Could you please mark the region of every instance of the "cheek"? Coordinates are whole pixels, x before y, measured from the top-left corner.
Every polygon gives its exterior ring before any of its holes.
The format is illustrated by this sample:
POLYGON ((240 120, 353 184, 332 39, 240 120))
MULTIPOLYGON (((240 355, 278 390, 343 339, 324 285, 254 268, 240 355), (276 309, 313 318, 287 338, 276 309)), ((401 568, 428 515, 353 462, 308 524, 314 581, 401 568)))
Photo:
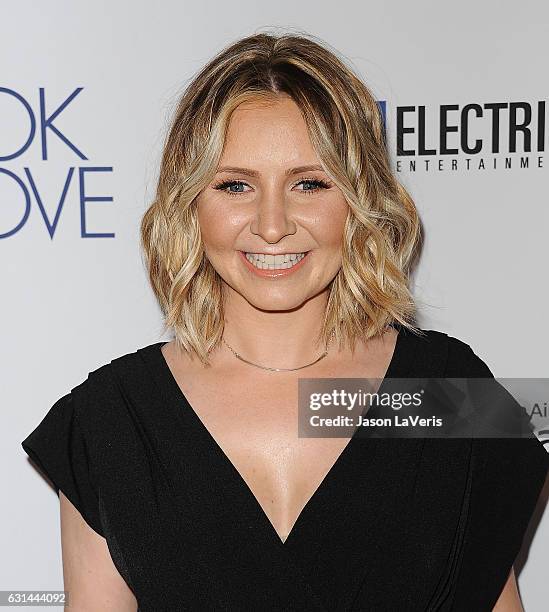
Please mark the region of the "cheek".
POLYGON ((317 240, 323 245, 336 249, 340 247, 342 243, 344 230, 349 208, 345 200, 341 201, 334 201, 330 206, 323 210, 322 215, 318 217, 315 224, 317 240))
POLYGON ((206 250, 212 253, 218 252, 222 252, 233 247, 235 239, 238 233, 240 225, 240 220, 236 217, 221 210, 219 206, 213 206, 205 203, 198 206, 198 220, 202 237, 206 250))

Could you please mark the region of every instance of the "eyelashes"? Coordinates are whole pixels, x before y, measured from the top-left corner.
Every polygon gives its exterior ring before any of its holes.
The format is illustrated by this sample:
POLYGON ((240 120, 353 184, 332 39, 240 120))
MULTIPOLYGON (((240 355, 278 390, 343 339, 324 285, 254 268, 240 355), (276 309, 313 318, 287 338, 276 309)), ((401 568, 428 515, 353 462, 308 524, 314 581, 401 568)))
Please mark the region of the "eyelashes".
MULTIPOLYGON (((302 178, 295 184, 298 185, 305 183, 314 187, 314 189, 304 189, 298 190, 307 195, 312 195, 323 189, 329 189, 332 184, 320 179, 316 179, 302 178)), ((248 192, 243 191, 226 191, 233 186, 240 187, 248 185, 244 181, 238 180, 223 180, 212 187, 216 190, 224 192, 230 196, 237 196, 248 192)))

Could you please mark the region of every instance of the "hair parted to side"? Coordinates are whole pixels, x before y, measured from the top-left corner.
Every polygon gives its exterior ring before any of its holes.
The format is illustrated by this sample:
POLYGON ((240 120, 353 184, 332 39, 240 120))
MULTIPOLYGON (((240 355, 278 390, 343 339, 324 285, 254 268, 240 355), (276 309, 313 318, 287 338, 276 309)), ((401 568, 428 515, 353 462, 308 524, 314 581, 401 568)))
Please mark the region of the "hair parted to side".
POLYGON ((301 110, 314 148, 325 171, 341 190, 350 207, 342 239, 342 266, 332 281, 319 341, 327 342, 332 332, 340 348, 347 342, 353 347, 358 336, 366 340, 381 333, 387 325, 397 323, 416 334, 423 333, 414 324, 416 306, 408 286, 410 267, 421 241, 420 220, 412 198, 391 172, 380 109, 368 88, 338 56, 310 35, 258 33, 241 39, 222 50, 196 75, 180 99, 164 145, 156 194, 141 223, 141 241, 151 284, 164 315, 164 330, 173 329, 176 342, 183 350, 195 353, 204 364, 209 364, 208 354, 221 341, 224 325, 222 280, 207 259, 203 251, 195 199, 214 177, 222 152, 231 114, 242 102, 263 100, 267 103, 280 95, 289 95, 301 110))

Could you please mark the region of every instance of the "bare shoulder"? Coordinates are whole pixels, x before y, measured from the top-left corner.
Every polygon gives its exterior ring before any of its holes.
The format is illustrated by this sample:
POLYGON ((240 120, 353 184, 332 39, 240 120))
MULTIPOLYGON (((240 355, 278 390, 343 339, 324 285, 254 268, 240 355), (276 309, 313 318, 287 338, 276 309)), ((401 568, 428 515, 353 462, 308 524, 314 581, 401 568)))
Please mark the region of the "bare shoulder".
POLYGON ((391 354, 394 350, 398 337, 399 333, 397 329, 393 327, 389 327, 383 334, 378 341, 383 350, 387 351, 391 354))
MULTIPOLYGON (((398 338, 398 330, 392 327, 388 327, 381 335, 362 341, 357 342, 354 353, 348 357, 361 371, 367 372, 370 377, 384 377, 395 351, 398 338)), ((347 360, 343 357, 342 361, 343 363, 347 360)))
POLYGON ((185 374, 186 378, 195 373, 204 372, 204 367, 201 361, 195 355, 194 357, 180 348, 174 339, 162 345, 161 352, 169 368, 175 376, 185 374))
POLYGON ((60 504, 61 536, 64 588, 69 594, 71 608, 85 610, 100 609, 104 611, 135 612, 137 608, 136 598, 114 565, 105 539, 93 530, 84 520, 79 512, 61 490, 59 494, 60 504))

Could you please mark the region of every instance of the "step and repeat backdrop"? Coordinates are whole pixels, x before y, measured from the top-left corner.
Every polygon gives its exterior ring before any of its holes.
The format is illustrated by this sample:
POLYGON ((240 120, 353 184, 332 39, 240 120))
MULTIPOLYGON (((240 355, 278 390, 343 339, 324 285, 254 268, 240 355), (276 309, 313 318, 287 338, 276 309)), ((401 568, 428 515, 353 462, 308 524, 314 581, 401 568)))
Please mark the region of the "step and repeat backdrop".
MULTIPOLYGON (((384 113, 394 172, 414 198, 422 219, 425 243, 412 279, 423 329, 438 329, 467 342, 498 377, 545 377, 549 375, 547 308, 549 247, 548 142, 548 95, 549 8, 545 2, 362 2, 345 0, 335 3, 299 2, 159 2, 21 2, 1 1, 0 74, 0 261, 2 276, 0 367, 0 466, 4 495, 0 510, 1 540, 0 589, 62 589, 58 498, 29 462, 19 444, 57 399, 85 379, 90 371, 118 356, 163 339, 161 314, 150 290, 139 246, 139 222, 154 193, 163 138, 178 98, 196 71, 221 48, 240 37, 259 31, 310 33, 341 53, 369 85, 384 113)), ((527 612, 546 610, 549 527, 546 486, 517 562, 518 582, 527 612)))

